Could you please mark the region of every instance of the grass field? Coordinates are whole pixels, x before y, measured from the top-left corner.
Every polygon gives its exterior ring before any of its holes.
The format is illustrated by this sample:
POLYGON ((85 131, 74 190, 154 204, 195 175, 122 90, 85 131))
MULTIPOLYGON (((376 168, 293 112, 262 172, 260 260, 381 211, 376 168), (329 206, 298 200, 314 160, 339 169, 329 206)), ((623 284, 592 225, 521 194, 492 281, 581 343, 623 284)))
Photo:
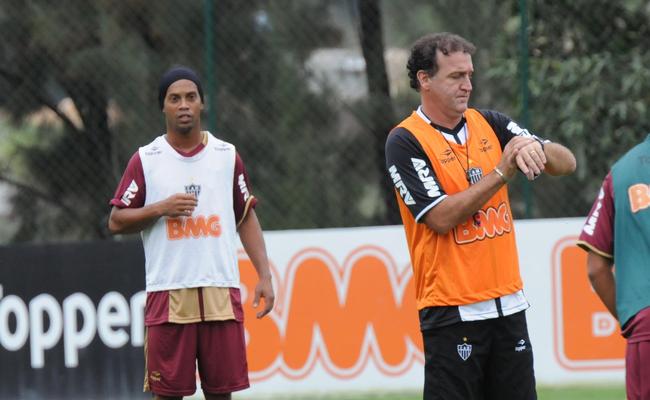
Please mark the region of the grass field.
MULTIPOLYGON (((538 400, 625 400, 625 394, 624 387, 620 386, 601 386, 595 387, 578 386, 574 387, 542 387, 538 388, 538 400)), ((324 396, 313 395, 302 397, 284 396, 285 399, 300 400, 314 399, 325 400, 422 400, 421 393, 412 392, 403 394, 389 393, 372 393, 352 395, 324 396)))
POLYGON ((540 388, 539 393, 539 400, 626 400, 625 391, 623 386, 619 387, 583 387, 561 388, 540 388))

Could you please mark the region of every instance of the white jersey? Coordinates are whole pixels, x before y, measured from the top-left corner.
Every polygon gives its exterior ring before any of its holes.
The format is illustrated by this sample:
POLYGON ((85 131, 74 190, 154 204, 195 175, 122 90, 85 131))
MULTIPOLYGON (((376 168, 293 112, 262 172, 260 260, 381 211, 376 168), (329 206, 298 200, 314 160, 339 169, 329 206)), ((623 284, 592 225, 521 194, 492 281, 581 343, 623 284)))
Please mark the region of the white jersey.
POLYGON ((190 157, 181 156, 161 135, 151 143, 139 149, 146 187, 145 205, 158 202, 178 193, 194 193, 199 201, 191 217, 163 217, 142 232, 146 263, 146 292, 195 287, 239 287, 240 280, 237 259, 237 229, 233 207, 233 192, 236 151, 234 146, 207 133, 207 145, 198 153, 190 157))

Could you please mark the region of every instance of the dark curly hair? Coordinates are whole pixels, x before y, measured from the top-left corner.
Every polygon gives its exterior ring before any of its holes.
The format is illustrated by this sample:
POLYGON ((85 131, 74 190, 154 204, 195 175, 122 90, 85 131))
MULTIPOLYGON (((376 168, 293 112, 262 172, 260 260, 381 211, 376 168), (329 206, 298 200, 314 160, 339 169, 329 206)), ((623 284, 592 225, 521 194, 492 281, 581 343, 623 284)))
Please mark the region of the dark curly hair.
POLYGON ((472 43, 457 35, 447 32, 429 34, 418 39, 414 44, 407 64, 408 74, 410 81, 410 86, 414 89, 419 92, 420 86, 417 76, 417 72, 421 70, 426 71, 429 76, 433 76, 438 71, 438 67, 436 57, 437 50, 439 50, 445 55, 452 53, 461 51, 470 55, 474 53, 476 48, 472 43))

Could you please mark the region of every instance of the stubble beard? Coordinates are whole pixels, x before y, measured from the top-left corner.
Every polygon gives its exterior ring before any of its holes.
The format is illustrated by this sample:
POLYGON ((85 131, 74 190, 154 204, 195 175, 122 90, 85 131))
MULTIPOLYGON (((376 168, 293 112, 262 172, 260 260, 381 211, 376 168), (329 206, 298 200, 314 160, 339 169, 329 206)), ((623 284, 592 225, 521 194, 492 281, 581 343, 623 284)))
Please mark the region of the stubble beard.
POLYGON ((190 126, 177 126, 176 130, 179 134, 183 135, 187 135, 188 134, 192 131, 193 127, 193 125, 188 125, 190 126))

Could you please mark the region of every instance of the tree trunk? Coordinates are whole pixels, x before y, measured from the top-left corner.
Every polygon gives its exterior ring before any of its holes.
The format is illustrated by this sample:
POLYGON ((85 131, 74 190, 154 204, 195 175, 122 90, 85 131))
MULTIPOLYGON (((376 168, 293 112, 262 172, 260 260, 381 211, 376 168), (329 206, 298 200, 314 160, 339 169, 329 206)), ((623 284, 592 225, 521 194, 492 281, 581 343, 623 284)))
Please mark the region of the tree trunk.
POLYGON ((378 217, 378 223, 385 224, 393 224, 400 223, 393 186, 386 172, 385 163, 385 146, 386 136, 396 123, 389 91, 389 85, 384 57, 384 48, 381 15, 379 0, 357 0, 360 19, 360 38, 363 55, 365 60, 369 102, 371 110, 369 124, 372 136, 372 147, 374 162, 378 175, 381 194, 385 208, 384 214, 378 217))

